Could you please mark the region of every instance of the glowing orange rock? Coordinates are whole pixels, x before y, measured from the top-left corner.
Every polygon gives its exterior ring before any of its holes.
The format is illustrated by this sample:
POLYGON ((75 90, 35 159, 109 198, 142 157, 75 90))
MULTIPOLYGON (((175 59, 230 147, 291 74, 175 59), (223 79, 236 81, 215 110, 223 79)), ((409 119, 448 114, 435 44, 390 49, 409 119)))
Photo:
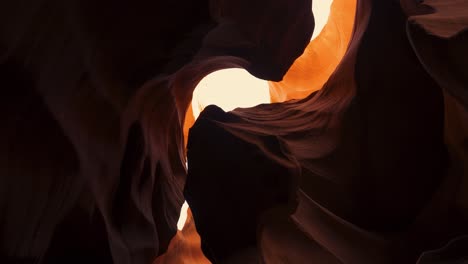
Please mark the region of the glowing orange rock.
POLYGON ((307 96, 313 92, 319 90, 328 79, 342 59, 347 49, 353 30, 356 7, 356 1, 339 0, 335 0, 332 4, 328 21, 320 34, 317 38, 311 41, 302 55, 297 59, 284 77, 282 81, 278 82, 270 82, 270 93, 272 102, 280 102, 292 99, 301 99, 307 96))

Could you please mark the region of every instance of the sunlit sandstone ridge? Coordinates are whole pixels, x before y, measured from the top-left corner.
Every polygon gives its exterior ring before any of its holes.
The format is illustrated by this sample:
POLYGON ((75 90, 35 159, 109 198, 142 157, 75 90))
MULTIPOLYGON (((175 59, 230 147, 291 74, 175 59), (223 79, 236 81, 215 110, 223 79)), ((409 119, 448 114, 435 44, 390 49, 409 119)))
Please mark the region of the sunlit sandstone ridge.
POLYGON ((184 135, 187 139, 188 130, 195 121, 201 111, 210 104, 214 104, 226 111, 239 107, 247 107, 270 102, 281 102, 293 99, 302 99, 321 88, 339 63, 346 51, 353 30, 356 7, 356 1, 332 0, 325 1, 313 1, 313 12, 316 25, 310 42, 304 52, 294 63, 280 82, 274 82, 268 81, 270 99, 266 99, 265 85, 263 80, 258 79, 241 69, 232 69, 220 70, 209 75, 198 84, 193 95, 192 104, 187 110, 184 127, 184 135), (233 78, 241 83, 232 83, 233 78))
MULTIPOLYGON (((318 35, 313 38, 302 55, 295 62, 284 77, 282 81, 278 82, 269 82, 271 99, 272 102, 281 102, 293 99, 301 99, 322 88, 341 60, 347 49, 350 38, 352 34, 356 9, 356 0, 350 1, 335 0, 331 5, 328 21, 318 35)), ((320 12, 314 12, 314 16, 321 18, 320 12)), ((327 6, 319 6, 326 10, 327 6)), ((321 20, 316 19, 317 22, 323 21, 323 17, 321 20)), ((318 2, 322 1, 314 1, 313 3, 318 2)))

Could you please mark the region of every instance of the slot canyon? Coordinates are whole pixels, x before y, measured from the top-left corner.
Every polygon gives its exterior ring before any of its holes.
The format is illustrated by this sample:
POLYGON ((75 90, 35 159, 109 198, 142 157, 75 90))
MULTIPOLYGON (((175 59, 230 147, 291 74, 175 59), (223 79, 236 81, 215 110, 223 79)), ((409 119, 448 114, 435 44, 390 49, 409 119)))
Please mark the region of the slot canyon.
POLYGON ((18 0, 0 2, 0 111, 2 125, 0 136, 0 264, 57 263, 174 264, 457 264, 468 263, 468 0, 235 0, 165 1, 18 0))

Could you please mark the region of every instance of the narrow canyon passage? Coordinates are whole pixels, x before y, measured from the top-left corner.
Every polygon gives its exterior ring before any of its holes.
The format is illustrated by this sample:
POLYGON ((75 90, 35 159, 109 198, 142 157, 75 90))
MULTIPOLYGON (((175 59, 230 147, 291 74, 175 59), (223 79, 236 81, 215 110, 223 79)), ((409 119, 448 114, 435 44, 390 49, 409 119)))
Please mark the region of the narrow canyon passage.
POLYGON ((288 263, 407 264, 465 263, 468 250, 468 88, 468 1, 462 0, 294 0, 187 0, 169 1, 19 0, 0 2, 0 119, 0 263, 105 263, 128 264, 288 263))
MULTIPOLYGON (((339 62, 344 54, 347 42, 350 38, 353 25, 355 6, 351 1, 345 1, 335 0, 331 19, 329 16, 332 9, 333 0, 314 1, 312 7, 315 23, 314 31, 306 50, 296 61, 289 70, 282 82, 271 83, 254 77, 247 71, 239 68, 221 69, 209 74, 200 81, 194 90, 190 109, 187 113, 189 124, 186 120, 184 131, 188 131, 193 121, 197 119, 201 111, 209 105, 215 105, 227 112, 239 107, 245 108, 278 101, 280 98, 272 98, 271 91, 275 94, 277 89, 287 90, 291 95, 300 90, 300 94, 283 98, 280 100, 300 99, 319 88, 322 83, 327 79, 339 62), (315 75, 306 74, 314 68, 315 75), (310 79, 311 75, 322 80, 310 79), (333 56, 328 55, 333 50, 333 56), (345 12, 348 16, 342 16, 345 12)), ((189 214, 187 230, 182 230, 187 220, 188 204, 184 202, 178 224, 178 228, 181 232, 174 239, 174 244, 191 244, 192 248, 187 246, 179 245, 182 249, 173 249, 172 258, 162 257, 155 263, 188 262, 195 262, 199 263, 208 262, 201 254, 195 254, 201 259, 191 259, 190 255, 199 249, 199 238, 188 231, 195 232, 190 212, 189 214), (187 242, 182 236, 192 237, 193 241, 187 242)))

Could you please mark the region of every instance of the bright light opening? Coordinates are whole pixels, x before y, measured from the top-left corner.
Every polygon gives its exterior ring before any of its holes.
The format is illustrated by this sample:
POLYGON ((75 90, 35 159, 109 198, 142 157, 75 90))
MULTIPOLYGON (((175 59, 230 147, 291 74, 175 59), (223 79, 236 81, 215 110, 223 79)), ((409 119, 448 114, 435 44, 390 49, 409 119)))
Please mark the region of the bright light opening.
POLYGON ((185 224, 187 219, 188 205, 186 201, 185 201, 181 209, 180 216, 177 225, 178 230, 182 230, 185 224))
POLYGON ((253 76, 244 69, 233 68, 229 69, 225 69, 214 72, 208 75, 199 82, 193 93, 192 104, 192 108, 195 120, 207 105, 216 105, 226 111, 230 111, 239 107, 250 107, 265 103, 270 103, 269 87, 267 81, 259 79, 253 76))
MULTIPOLYGON (((213 72, 201 80, 193 92, 192 107, 194 118, 197 119, 201 111, 208 105, 216 105, 226 111, 230 111, 238 107, 250 107, 264 103, 271 103, 270 98, 269 87, 267 81, 259 79, 251 75, 245 69, 232 68, 213 72)), ((322 31, 328 21, 333 0, 312 1, 312 10, 314 14, 315 23, 315 27, 311 41, 317 37, 322 31)))
POLYGON ((316 0, 312 2, 312 9, 314 16, 315 22, 315 26, 313 34, 311 40, 315 39, 321 32, 327 23, 329 17, 331 5, 333 1, 334 0, 316 0))

